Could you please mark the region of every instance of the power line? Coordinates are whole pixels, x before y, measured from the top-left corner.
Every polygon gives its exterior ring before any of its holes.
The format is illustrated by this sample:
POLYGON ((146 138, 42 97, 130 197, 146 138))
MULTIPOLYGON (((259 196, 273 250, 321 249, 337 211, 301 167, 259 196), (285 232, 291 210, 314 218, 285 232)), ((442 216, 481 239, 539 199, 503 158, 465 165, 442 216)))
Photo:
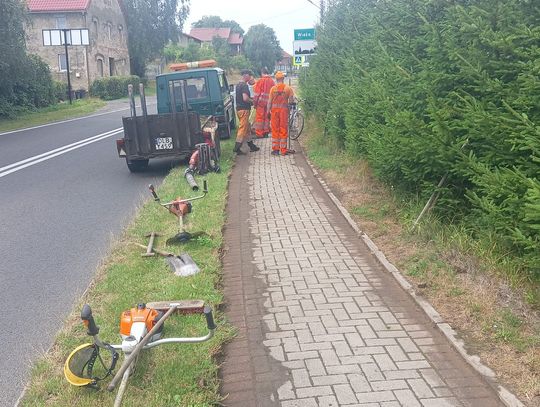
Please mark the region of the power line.
POLYGON ((307 0, 307 1, 318 9, 321 10, 321 7, 319 6, 311 0, 307 0))

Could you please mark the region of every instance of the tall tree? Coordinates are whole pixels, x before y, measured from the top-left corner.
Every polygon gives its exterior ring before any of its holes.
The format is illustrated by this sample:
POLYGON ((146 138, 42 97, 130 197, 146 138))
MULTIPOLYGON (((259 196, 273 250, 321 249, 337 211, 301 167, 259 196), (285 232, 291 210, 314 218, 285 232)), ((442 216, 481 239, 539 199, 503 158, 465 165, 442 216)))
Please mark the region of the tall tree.
POLYGON ((129 0, 124 2, 126 17, 128 28, 128 38, 131 68, 132 73, 140 76, 144 76, 146 64, 152 59, 156 57, 168 41, 174 41, 178 39, 178 36, 189 13, 189 8, 190 0, 129 0))
POLYGON ((56 101, 53 92, 53 84, 48 66, 38 56, 30 56, 26 55, 24 24, 27 18, 26 9, 26 2, 22 0, 1 0, 0 5, 0 112, 0 117, 10 117, 16 115, 18 111, 28 108, 45 106, 56 101))
POLYGON ((260 71, 264 66, 272 70, 276 61, 281 59, 282 52, 279 42, 273 29, 263 24, 259 24, 257 25, 251 26, 245 36, 244 43, 244 48, 246 56, 252 64, 254 68, 260 71))
POLYGON ((14 96, 14 90, 19 72, 16 67, 23 67, 26 59, 25 46, 25 37, 23 23, 25 16, 25 9, 23 3, 19 0, 3 0, 0 3, 0 38, 3 38, 0 42, 0 78, 3 78, 0 82, 0 117, 3 111, 7 112, 10 104, 14 96))
POLYGON ((198 28, 231 28, 232 32, 239 33, 237 34, 243 35, 244 31, 240 25, 236 21, 232 20, 223 20, 218 16, 203 16, 201 19, 193 23, 191 27, 198 28))

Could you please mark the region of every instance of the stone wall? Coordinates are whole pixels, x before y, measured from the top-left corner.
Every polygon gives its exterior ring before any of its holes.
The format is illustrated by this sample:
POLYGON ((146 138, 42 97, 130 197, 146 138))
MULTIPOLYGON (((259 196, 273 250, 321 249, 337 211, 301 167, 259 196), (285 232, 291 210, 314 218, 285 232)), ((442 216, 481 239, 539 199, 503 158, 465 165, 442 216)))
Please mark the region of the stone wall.
POLYGON ((90 81, 103 76, 118 75, 130 75, 130 70, 127 40, 127 28, 125 20, 117 0, 91 0, 86 18, 87 22, 87 26, 90 31, 89 62, 89 73, 90 81))
MULTIPOLYGON (((56 29, 56 16, 65 16, 66 20, 66 28, 85 28, 84 15, 81 13, 32 13, 30 24, 26 26, 27 44, 27 48, 29 53, 37 54, 49 65, 52 76, 55 80, 67 82, 67 75, 65 70, 60 69, 59 55, 64 55, 65 51, 64 46, 43 46, 42 29, 56 29)), ((87 62, 87 51, 85 46, 70 46, 68 50, 69 58, 72 88, 73 90, 82 89, 88 89, 87 62)))
POLYGON ((66 70, 61 70, 59 56, 65 54, 64 46, 43 46, 42 29, 48 29, 63 28, 57 26, 58 20, 65 21, 67 28, 89 28, 90 46, 69 46, 70 77, 73 90, 82 89, 88 89, 90 85, 96 78, 120 75, 129 75, 130 71, 127 41, 127 27, 118 0, 92 0, 88 9, 84 12, 30 13, 30 21, 26 29, 28 51, 39 55, 49 64, 53 78, 57 80, 67 82, 66 70))

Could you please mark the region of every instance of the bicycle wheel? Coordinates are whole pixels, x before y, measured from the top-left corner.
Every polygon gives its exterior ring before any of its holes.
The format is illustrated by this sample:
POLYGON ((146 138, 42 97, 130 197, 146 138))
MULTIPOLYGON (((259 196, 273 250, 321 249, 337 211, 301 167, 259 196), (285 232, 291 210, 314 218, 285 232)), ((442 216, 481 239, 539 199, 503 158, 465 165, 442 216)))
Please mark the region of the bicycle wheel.
POLYGON ((292 113, 289 124, 290 132, 290 137, 292 140, 296 140, 301 134, 303 130, 304 126, 304 117, 302 112, 298 110, 297 110, 292 113))

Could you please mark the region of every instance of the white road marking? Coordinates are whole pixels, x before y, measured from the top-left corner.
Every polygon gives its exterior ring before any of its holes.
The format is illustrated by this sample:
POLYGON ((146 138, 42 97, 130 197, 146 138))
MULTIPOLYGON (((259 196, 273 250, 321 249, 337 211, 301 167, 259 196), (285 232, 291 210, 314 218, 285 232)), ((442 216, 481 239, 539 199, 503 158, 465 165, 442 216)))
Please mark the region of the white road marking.
POLYGON ((23 131, 31 130, 45 127, 75 121, 100 116, 125 110, 129 110, 129 106, 125 108, 119 109, 107 112, 101 113, 69 119, 61 121, 57 121, 41 125, 14 130, 1 133, 0 132, 0 136, 6 135, 23 131))
POLYGON ((20 161, 0 168, 0 178, 15 172, 34 165, 74 150, 121 133, 124 131, 122 127, 90 137, 86 139, 73 143, 58 148, 20 161))
MULTIPOLYGON (((1 133, 0 132, 0 136, 6 135, 23 131, 31 130, 45 127, 60 124, 79 120, 96 117, 130 109, 129 105, 128 107, 123 108, 110 111, 91 115, 68 119, 61 121, 57 121, 41 125, 14 130, 1 133)), ((157 104, 157 101, 152 103, 147 103, 148 107, 149 106, 157 104)))

